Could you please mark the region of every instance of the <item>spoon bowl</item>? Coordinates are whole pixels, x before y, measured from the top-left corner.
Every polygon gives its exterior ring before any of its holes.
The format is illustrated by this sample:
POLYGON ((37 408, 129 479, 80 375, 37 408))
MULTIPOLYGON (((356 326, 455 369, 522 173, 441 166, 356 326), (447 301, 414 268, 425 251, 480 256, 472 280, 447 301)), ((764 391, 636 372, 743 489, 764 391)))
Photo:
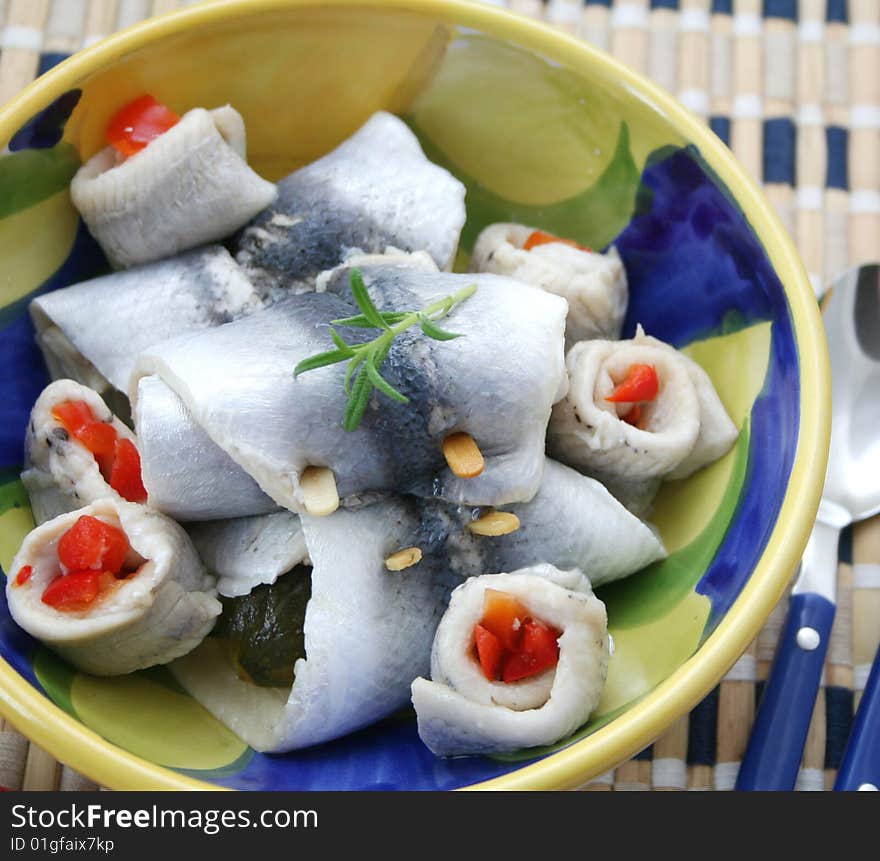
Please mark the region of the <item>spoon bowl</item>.
POLYGON ((880 264, 860 266, 844 274, 823 301, 823 313, 830 358, 832 386, 832 429, 829 457, 822 502, 830 502, 842 507, 852 520, 860 520, 880 512, 880 366, 880 264))

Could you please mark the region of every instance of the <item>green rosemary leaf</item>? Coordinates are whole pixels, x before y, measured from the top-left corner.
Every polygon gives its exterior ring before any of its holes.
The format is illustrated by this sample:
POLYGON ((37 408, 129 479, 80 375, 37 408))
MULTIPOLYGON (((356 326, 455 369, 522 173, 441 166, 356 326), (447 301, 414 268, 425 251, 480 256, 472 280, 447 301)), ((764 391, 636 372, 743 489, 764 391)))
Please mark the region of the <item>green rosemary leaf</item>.
POLYGON ((330 351, 322 352, 301 361, 295 367, 293 373, 295 377, 305 372, 329 365, 344 361, 351 355, 350 351, 344 351, 340 349, 330 351))
POLYGON ((372 389, 372 385, 366 370, 367 365, 363 365, 360 369, 351 390, 343 418, 343 429, 350 432, 355 430, 359 425, 368 402, 372 389))
POLYGON ((370 298, 359 269, 352 269, 349 277, 350 289, 357 305, 372 327, 380 329, 388 329, 389 327, 379 312, 375 307, 370 298))
POLYGON ((419 322, 422 332, 429 337, 436 340, 446 341, 461 337, 461 333, 453 333, 441 328, 429 320, 425 315, 419 317, 419 322))
POLYGON ((454 293, 427 304, 424 308, 401 312, 379 311, 371 301, 359 270, 352 269, 349 280, 352 295, 362 314, 331 321, 329 334, 338 349, 321 353, 300 362, 293 371, 295 375, 330 364, 347 361, 343 379, 343 388, 348 397, 343 419, 343 426, 346 431, 354 431, 362 419, 371 395, 375 389, 401 404, 410 400, 382 377, 380 370, 396 337, 418 322, 424 335, 440 341, 447 341, 461 336, 438 327, 435 322, 475 293, 478 285, 471 284, 454 293), (379 329, 380 333, 372 340, 361 344, 349 345, 333 327, 335 325, 379 329))
POLYGON ((351 376, 358 367, 367 357, 367 352, 360 352, 349 361, 346 367, 343 383, 344 390, 346 394, 351 394, 351 376))
POLYGON ((400 403, 408 403, 409 399, 389 384, 380 374, 374 365, 368 361, 365 367, 368 376, 374 387, 388 397, 400 403))
MULTIPOLYGON (((362 314, 350 317, 337 319, 330 322, 334 325, 339 325, 354 328, 377 328, 362 314)), ((379 312, 386 324, 393 325, 404 319, 408 315, 404 312, 379 312)))
POLYGON ((329 328, 329 333, 334 343, 340 350, 345 352, 350 356, 355 355, 355 352, 351 345, 346 343, 332 325, 329 328))

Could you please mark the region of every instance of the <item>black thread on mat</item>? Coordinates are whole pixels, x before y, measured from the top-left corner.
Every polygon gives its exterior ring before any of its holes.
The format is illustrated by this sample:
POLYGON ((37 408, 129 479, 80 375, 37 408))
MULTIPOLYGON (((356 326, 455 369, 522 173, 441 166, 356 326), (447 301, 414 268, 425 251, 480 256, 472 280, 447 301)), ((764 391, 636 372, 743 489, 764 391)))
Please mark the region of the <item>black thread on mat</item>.
POLYGON ((826 13, 826 21, 830 23, 839 23, 848 24, 848 0, 827 0, 826 13))
POLYGON ((689 716, 687 765, 714 765, 716 761, 717 726, 719 695, 719 689, 717 686, 707 697, 693 709, 689 716))
POLYGON ((854 695, 851 689, 840 686, 826 686, 825 691, 826 717, 826 745, 824 765, 826 769, 837 769, 840 764, 846 743, 850 733, 853 717, 853 711, 854 695))
POLYGON ((763 128, 763 182, 768 183, 782 183, 795 186, 795 178, 796 128, 794 123, 789 117, 776 117, 764 121, 763 128))
POLYGON ((709 125, 714 134, 719 137, 724 144, 729 147, 730 143, 731 123, 730 118, 725 116, 713 116, 709 118, 709 125))
POLYGON ((763 16, 766 18, 779 18, 794 21, 798 21, 798 5, 797 0, 764 0, 763 7, 763 16))
POLYGON ((841 531, 838 549, 838 555, 839 561, 844 562, 851 565, 853 561, 852 548, 852 525, 846 527, 841 531))
POLYGON ((653 745, 649 745, 632 758, 639 761, 649 761, 649 762, 653 760, 653 745))
POLYGON ((827 126, 826 131, 827 163, 826 174, 826 187, 848 190, 849 186, 848 177, 848 140, 849 134, 846 128, 838 126, 827 126))
POLYGON ((679 10, 679 0, 651 0, 650 5, 651 9, 662 9, 679 10))
POLYGON ((40 54, 38 69, 38 76, 43 74, 70 56, 68 53, 58 52, 44 52, 40 54))
POLYGON ((732 13, 733 0, 713 0, 711 8, 711 14, 722 14, 731 15, 732 13))

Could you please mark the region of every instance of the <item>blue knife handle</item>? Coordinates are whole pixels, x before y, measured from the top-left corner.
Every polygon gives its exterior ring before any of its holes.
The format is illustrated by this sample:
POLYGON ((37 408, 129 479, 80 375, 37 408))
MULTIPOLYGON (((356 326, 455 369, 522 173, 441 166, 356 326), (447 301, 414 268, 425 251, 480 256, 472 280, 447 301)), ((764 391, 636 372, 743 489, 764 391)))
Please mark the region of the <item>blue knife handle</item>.
POLYGON ((819 686, 835 610, 835 605, 822 596, 812 593, 802 593, 791 596, 788 612, 770 674, 767 680, 735 786, 736 790, 790 790, 794 788, 819 686))
POLYGON ((880 650, 878 650, 864 691, 861 699, 834 786, 834 790, 856 790, 863 786, 867 788, 880 788, 880 650))

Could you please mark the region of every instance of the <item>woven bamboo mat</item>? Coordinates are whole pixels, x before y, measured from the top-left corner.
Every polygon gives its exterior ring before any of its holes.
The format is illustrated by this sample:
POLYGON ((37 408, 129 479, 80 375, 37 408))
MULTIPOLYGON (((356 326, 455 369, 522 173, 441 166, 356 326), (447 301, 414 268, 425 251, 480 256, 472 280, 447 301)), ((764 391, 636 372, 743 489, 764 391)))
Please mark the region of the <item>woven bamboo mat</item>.
MULTIPOLYGON (((764 189, 795 241, 816 289, 845 267, 880 258, 880 2, 873 0, 496 0, 496 4, 547 22, 608 51, 668 90, 712 127, 764 189)), ((641 754, 584 787, 593 790, 725 790, 733 786, 761 687, 768 670, 786 608, 783 601, 754 642, 718 686, 698 707, 641 754)), ((801 790, 830 788, 880 635, 880 517, 846 532, 841 543, 838 611, 798 783, 801 790)), ((192 3, 173 0, 0 0, 0 105, 33 79, 70 53, 130 24, 192 3)), ((0 785, 17 790, 94 790, 95 785, 31 744, 0 719, 0 785)))

